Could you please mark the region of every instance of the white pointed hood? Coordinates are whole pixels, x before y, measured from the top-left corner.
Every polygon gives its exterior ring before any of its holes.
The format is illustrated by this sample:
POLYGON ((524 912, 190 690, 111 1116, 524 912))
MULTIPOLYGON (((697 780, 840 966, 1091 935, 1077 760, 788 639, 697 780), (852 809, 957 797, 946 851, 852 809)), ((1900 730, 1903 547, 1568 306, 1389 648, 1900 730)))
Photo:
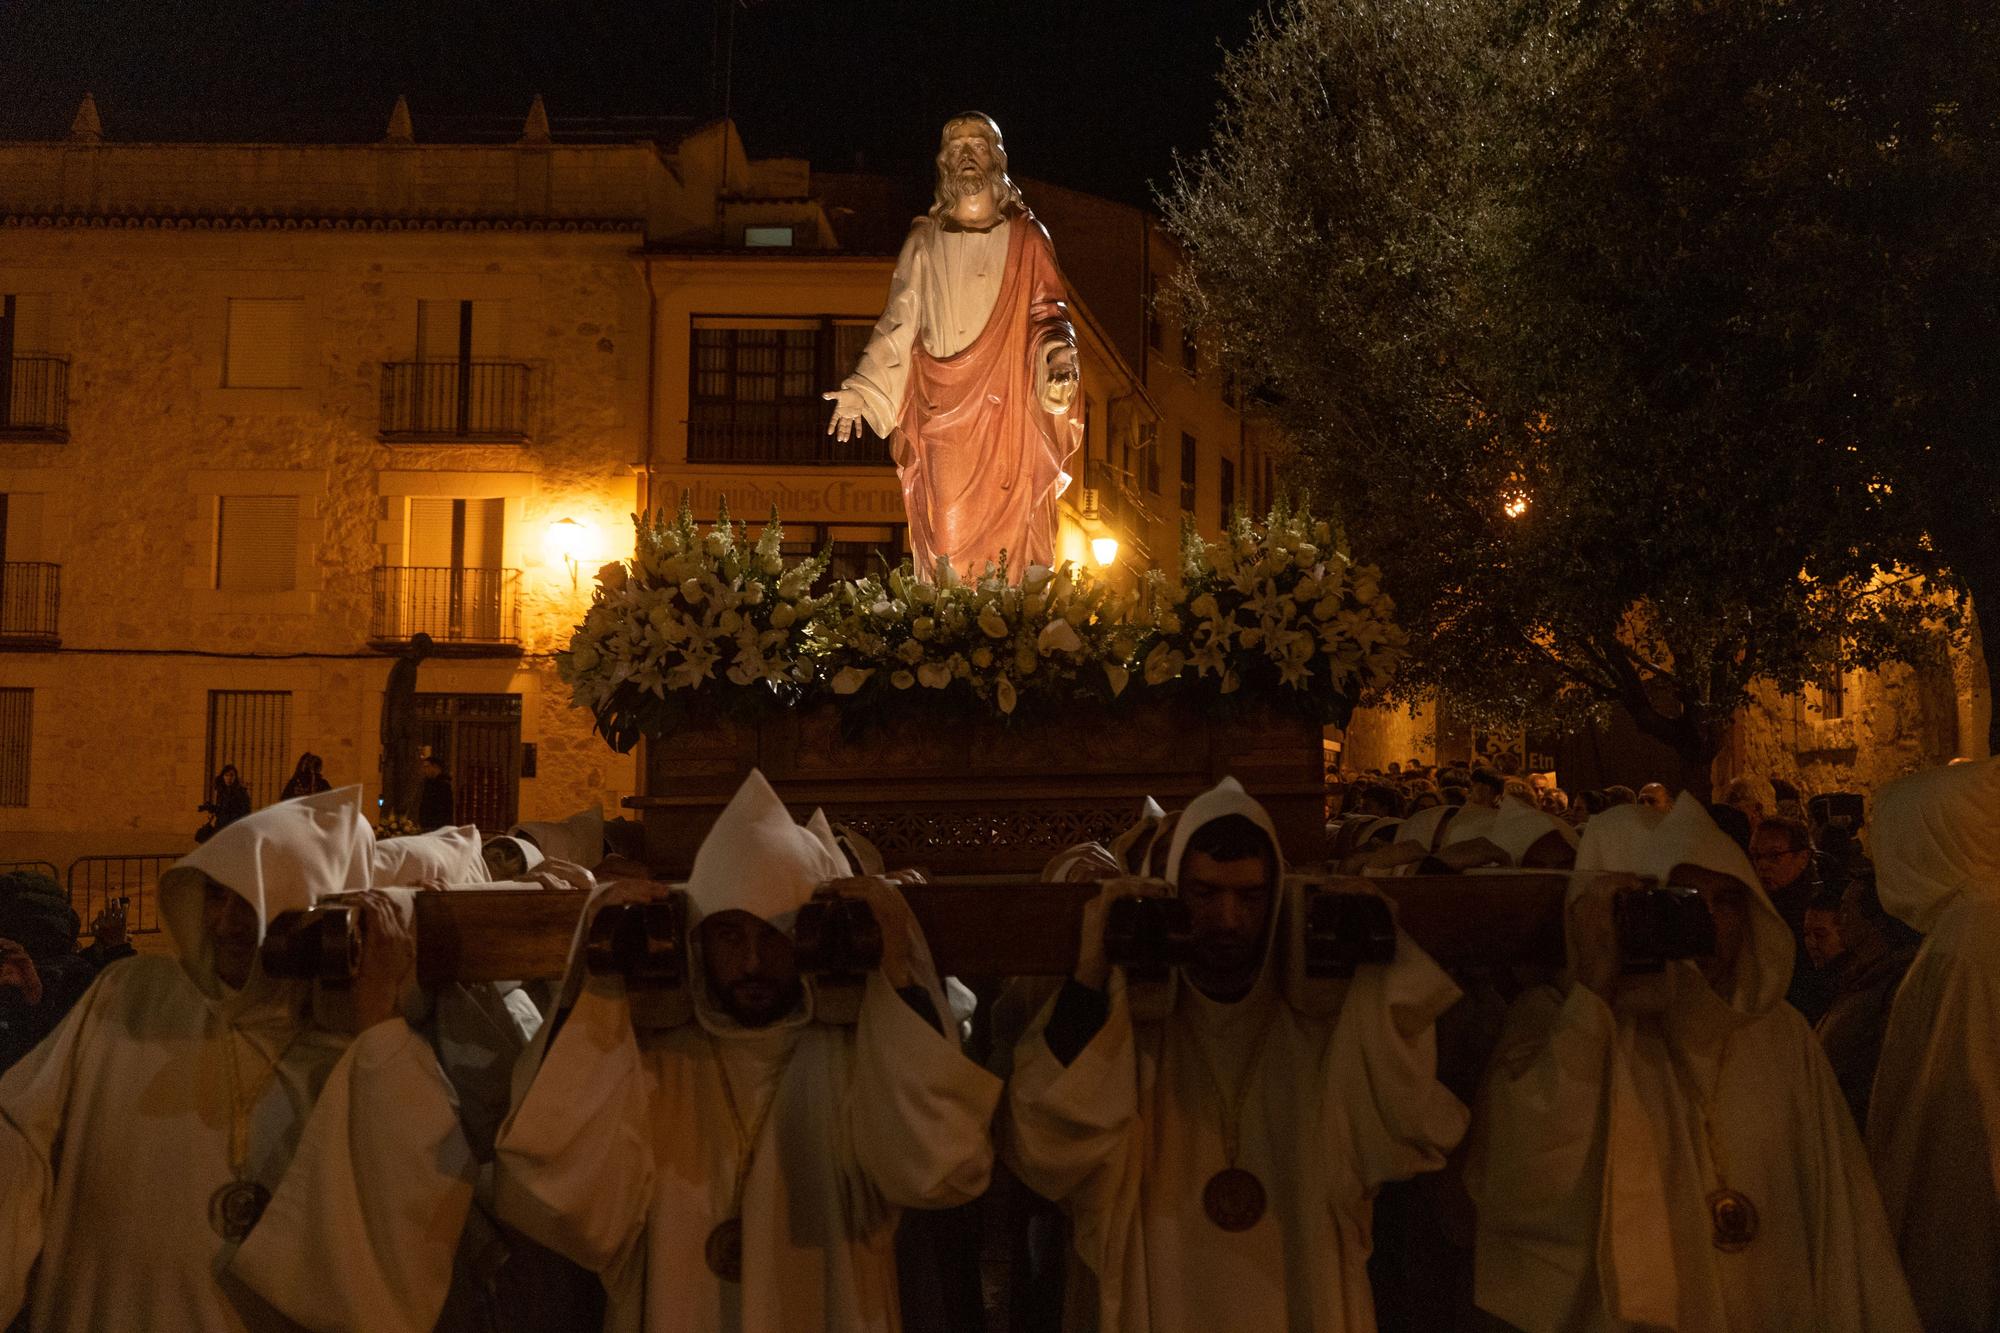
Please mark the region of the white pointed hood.
POLYGON ((474 825, 439 829, 422 834, 378 839, 372 846, 370 883, 372 887, 415 886, 427 880, 455 886, 485 883, 489 877, 481 852, 480 833, 474 825))
POLYGON ((593 869, 604 860, 604 819, 601 806, 594 806, 560 821, 533 821, 518 823, 508 830, 508 836, 537 846, 546 857, 593 869))
POLYGON ((1782 1001, 1790 984, 1797 949, 1790 931, 1762 888, 1760 881, 1744 850, 1715 823, 1702 802, 1684 791, 1653 831, 1640 872, 1665 883, 1675 866, 1692 865, 1737 879, 1749 892, 1748 936, 1738 960, 1732 994, 1723 998, 1741 1014, 1760 1015, 1782 1001))
POLYGON ((1790 981, 1795 947, 1790 931, 1768 899, 1745 853, 1714 821, 1700 801, 1685 791, 1666 815, 1637 805, 1613 807, 1591 818, 1582 838, 1569 896, 1572 902, 1590 878, 1586 872, 1612 871, 1643 875, 1665 885, 1676 866, 1691 865, 1733 877, 1749 889, 1748 938, 1739 957, 1732 994, 1721 998, 1740 1014, 1760 1015, 1782 1000, 1790 981))
POLYGON ((1550 833, 1556 833, 1573 851, 1579 844, 1579 835, 1571 825, 1515 797, 1503 797, 1485 836, 1507 853, 1511 864, 1518 867, 1535 844, 1550 833))
POLYGON ((1986 760, 1932 769, 1897 780, 1875 795, 1871 843, 1883 907, 1912 927, 1928 934, 1944 911, 1963 894, 1981 895, 2000 902, 2000 756, 1986 760))
POLYGON ((1428 851, 1436 851, 1439 844, 1440 832, 1448 818, 1454 823, 1473 807, 1438 805, 1418 811, 1403 820, 1398 831, 1398 841, 1417 841, 1428 851))
POLYGON ((203 925, 203 891, 210 878, 246 900, 257 912, 260 942, 272 919, 287 911, 304 910, 326 895, 368 887, 371 866, 372 833, 362 814, 362 788, 350 786, 274 804, 229 824, 161 876, 159 889, 162 917, 191 978, 208 998, 219 999, 225 991, 214 972, 210 939, 203 925))
POLYGON ((805 904, 821 882, 853 873, 831 836, 797 824, 759 770, 753 769, 705 838, 696 854, 686 887, 697 918, 726 910, 744 910, 781 930, 789 931, 798 908, 805 904))
POLYGON ((1435 849, 1482 837, 1490 837, 1500 812, 1496 807, 1466 805, 1445 825, 1441 836, 1436 841, 1435 849))

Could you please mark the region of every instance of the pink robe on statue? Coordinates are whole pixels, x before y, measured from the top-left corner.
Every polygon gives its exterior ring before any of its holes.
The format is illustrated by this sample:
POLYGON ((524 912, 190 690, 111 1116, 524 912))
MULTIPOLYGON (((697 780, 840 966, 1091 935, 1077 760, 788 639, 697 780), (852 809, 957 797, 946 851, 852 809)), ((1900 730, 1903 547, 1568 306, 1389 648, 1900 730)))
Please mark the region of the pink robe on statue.
MULTIPOLYGON (((862 396, 871 426, 888 428, 903 488, 915 568, 928 578, 942 554, 962 576, 974 577, 1006 551, 1014 582, 1029 564, 1054 564, 1058 498, 1071 480, 1064 469, 1081 440, 1080 399, 1067 413, 1050 413, 1040 403, 1051 345, 1076 343, 1062 280, 1047 233, 1025 209, 1007 219, 1005 270, 979 335, 945 356, 932 350, 952 348, 957 330, 928 326, 941 318, 933 288, 954 282, 954 258, 945 254, 947 233, 928 217, 918 219, 902 252, 885 314, 848 385, 862 396)), ((976 309, 977 293, 953 287, 953 298, 976 309)))

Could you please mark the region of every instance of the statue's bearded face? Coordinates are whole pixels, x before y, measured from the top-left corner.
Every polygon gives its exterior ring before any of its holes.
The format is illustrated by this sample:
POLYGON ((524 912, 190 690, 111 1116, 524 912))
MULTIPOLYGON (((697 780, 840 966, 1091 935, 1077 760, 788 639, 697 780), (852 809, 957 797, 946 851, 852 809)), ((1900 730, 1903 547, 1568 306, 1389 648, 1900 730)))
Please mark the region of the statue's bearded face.
POLYGON ((950 128, 940 155, 940 171, 952 191, 961 196, 971 195, 992 187, 999 174, 996 159, 996 145, 989 131, 977 121, 961 121, 950 128))

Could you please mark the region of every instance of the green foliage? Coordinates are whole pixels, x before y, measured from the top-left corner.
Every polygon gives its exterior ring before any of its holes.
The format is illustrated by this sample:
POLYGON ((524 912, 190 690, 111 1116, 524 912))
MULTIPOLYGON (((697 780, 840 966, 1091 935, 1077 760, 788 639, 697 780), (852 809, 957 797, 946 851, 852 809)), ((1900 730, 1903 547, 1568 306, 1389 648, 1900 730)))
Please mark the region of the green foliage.
MULTIPOLYGON (((1804 7, 1775 0, 1476 3, 1472 0, 1291 0, 1228 63, 1215 146, 1182 169, 1163 204, 1195 263, 1179 294, 1192 316, 1263 384, 1354 542, 1382 565, 1413 643, 1398 688, 1412 694, 1440 690, 1480 721, 1566 721, 1617 701, 1694 767, 1714 753, 1725 721, 1760 677, 1792 690, 1830 668, 1929 658, 1958 621, 1973 560, 1945 531, 1937 485, 1993 435, 1948 425, 1939 404, 1993 393, 1984 380, 1944 387, 1926 305, 1944 299, 1943 255, 1977 268, 1986 326, 1962 312, 1957 331, 1993 362, 1992 242, 1951 143, 1992 145, 1993 21, 1915 0, 1804 7), (1948 107, 1922 91, 1925 44, 1951 40, 1985 55, 1949 57, 1965 74, 1948 107), (1978 440, 1945 464, 1945 439, 1978 440), (1948 197, 1965 215, 1937 216, 1948 197)), ((2000 516, 1990 483, 1977 499, 1985 533, 2000 516)))

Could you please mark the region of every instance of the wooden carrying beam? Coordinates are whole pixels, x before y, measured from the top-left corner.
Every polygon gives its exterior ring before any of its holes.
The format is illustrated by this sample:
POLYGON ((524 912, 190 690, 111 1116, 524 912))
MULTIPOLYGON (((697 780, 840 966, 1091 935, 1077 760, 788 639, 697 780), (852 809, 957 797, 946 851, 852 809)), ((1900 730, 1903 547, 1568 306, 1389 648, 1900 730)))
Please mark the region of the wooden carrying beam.
MULTIPOLYGON (((1073 970, 1083 907, 1098 891, 1098 885, 960 881, 904 887, 941 972, 958 976, 1063 975, 1073 970)), ((1399 925, 1431 956, 1446 965, 1519 962, 1560 965, 1562 958, 1561 920, 1566 878, 1559 874, 1495 874, 1365 880, 1354 886, 1378 889, 1396 901, 1399 925)), ((585 894, 471 889, 419 894, 415 897, 419 978, 425 983, 554 977, 562 973, 585 894)))

